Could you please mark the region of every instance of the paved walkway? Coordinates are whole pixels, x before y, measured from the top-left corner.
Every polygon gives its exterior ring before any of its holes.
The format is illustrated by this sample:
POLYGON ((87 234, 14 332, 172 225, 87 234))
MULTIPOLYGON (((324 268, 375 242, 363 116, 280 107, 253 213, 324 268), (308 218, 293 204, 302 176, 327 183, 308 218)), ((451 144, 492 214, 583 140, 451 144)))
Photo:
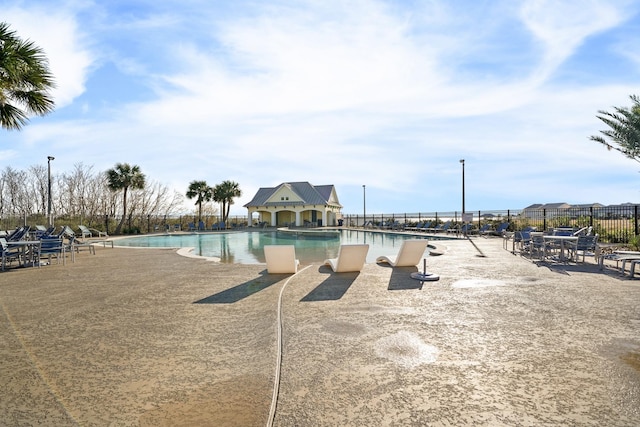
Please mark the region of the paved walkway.
POLYGON ((640 425, 640 281, 620 278, 611 268, 601 273, 594 264, 547 265, 531 262, 502 249, 501 239, 476 238, 470 241, 446 241, 446 254, 428 258, 428 270, 441 275, 441 281, 421 284, 409 277, 413 269, 394 269, 369 263, 360 274, 337 275, 321 265, 310 265, 295 276, 267 275, 264 265, 225 265, 180 256, 168 249, 115 249, 98 247, 96 255, 81 253, 73 264, 11 270, 0 275, 0 426, 266 426, 269 420, 277 356, 277 304, 282 287, 283 349, 279 391, 273 426, 495 426, 534 425, 623 426, 640 425))

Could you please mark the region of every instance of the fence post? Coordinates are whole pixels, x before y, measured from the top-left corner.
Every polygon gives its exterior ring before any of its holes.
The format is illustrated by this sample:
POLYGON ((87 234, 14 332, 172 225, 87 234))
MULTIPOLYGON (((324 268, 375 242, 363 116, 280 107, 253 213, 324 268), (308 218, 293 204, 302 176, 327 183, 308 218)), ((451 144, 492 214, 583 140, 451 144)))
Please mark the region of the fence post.
POLYGON ((638 205, 634 205, 634 230, 636 237, 638 234, 638 205))
POLYGON ((545 231, 545 233, 547 229, 546 220, 546 209, 547 208, 543 209, 543 231, 545 231))

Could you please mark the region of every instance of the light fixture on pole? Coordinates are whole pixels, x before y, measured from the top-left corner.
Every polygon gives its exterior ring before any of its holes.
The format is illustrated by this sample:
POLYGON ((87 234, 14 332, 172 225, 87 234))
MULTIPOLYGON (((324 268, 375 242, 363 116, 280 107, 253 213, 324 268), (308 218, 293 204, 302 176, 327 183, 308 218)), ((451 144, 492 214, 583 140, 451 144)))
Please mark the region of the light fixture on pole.
MULTIPOLYGON (((460 162, 462 166, 462 223, 465 224, 467 217, 466 219, 465 200, 465 160, 461 158, 460 162)), ((463 226, 464 234, 466 237, 466 229, 467 229, 466 225, 463 226)))
POLYGON ((363 227, 365 227, 366 223, 366 186, 364 185, 362 185, 363 189, 363 227))
POLYGON ((53 227, 52 208, 52 194, 51 171, 51 161, 56 159, 52 156, 47 156, 48 162, 48 210, 47 214, 48 214, 49 227, 53 227))
POLYGON ((462 214, 464 215, 466 211, 465 210, 465 160, 461 158, 460 162, 462 166, 462 214))

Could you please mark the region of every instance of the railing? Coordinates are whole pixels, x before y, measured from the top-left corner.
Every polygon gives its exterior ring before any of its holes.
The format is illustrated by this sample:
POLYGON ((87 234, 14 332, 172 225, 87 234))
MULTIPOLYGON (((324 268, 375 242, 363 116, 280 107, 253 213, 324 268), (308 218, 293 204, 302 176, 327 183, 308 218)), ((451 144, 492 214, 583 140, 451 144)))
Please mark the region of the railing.
MULTIPOLYGON (((489 211, 466 211, 467 215, 473 214, 472 224, 478 229, 489 223, 494 229, 500 224, 508 222, 510 232, 530 226, 542 231, 558 227, 571 227, 575 228, 592 227, 593 233, 598 233, 600 242, 627 243, 639 235, 639 205, 619 205, 603 207, 581 207, 558 209, 493 210, 489 211)), ((378 214, 356 215, 347 214, 343 216, 343 225, 354 227, 361 227, 366 223, 374 227, 388 226, 394 224, 402 226, 413 226, 423 221, 432 221, 431 227, 451 220, 452 227, 459 227, 463 223, 462 213, 457 210, 447 212, 429 212, 378 214)))
MULTIPOLYGON (((122 234, 140 234, 171 230, 189 230, 191 224, 198 228, 198 218, 192 215, 170 216, 157 216, 148 215, 144 216, 134 216, 124 221, 121 231, 122 234)), ((54 217, 54 226, 67 225, 78 232, 78 225, 84 225, 110 234, 114 233, 121 217, 105 215, 98 217, 54 217)), ((0 230, 11 230, 23 225, 29 225, 32 229, 37 225, 48 226, 48 218, 43 215, 32 215, 21 217, 10 217, 0 219, 0 230)), ((230 216, 226 222, 225 227, 231 229, 247 225, 247 216, 230 216)), ((216 216, 203 216, 202 220, 205 230, 212 230, 214 224, 218 224, 221 219, 216 216)))
MULTIPOLYGON (((561 209, 493 210, 481 211, 466 211, 467 216, 472 214, 472 223, 476 229, 488 224, 495 228, 500 224, 508 221, 510 232, 530 226, 543 230, 556 227, 592 227, 594 233, 598 233, 600 242, 627 243, 633 239, 640 239, 640 205, 619 205, 603 207, 581 207, 561 209)), ((366 218, 357 214, 347 214, 342 217, 343 226, 360 227, 366 222, 375 227, 379 227, 388 224, 397 224, 401 226, 412 226, 427 220, 432 221, 431 228, 450 220, 453 227, 459 227, 463 222, 461 212, 456 211, 376 214, 367 214, 366 218)), ((138 234, 169 230, 188 230, 190 222, 198 227, 198 218, 193 215, 169 216, 133 216, 125 221, 121 230, 123 234, 138 234)), ((80 224, 113 234, 121 217, 105 216, 96 217, 56 217, 54 221, 55 225, 67 225, 76 230, 80 224)), ((12 230, 21 225, 47 225, 47 218, 43 215, 32 216, 0 218, 0 230, 12 230)), ((232 229, 247 225, 247 216, 230 216, 225 227, 232 229)), ((202 220, 207 231, 220 220, 218 216, 203 216, 202 220)))

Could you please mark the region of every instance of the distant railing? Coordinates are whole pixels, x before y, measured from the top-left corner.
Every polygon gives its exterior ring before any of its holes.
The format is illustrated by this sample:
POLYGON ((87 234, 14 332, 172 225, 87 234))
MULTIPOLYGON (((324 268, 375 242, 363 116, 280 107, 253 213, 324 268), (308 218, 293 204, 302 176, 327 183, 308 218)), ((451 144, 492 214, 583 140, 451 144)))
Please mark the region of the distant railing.
MULTIPOLYGON (((600 242, 625 243, 639 235, 639 205, 618 205, 603 207, 579 207, 556 209, 493 210, 487 211, 467 211, 466 216, 473 215, 471 222, 477 230, 488 224, 494 228, 505 222, 509 223, 508 231, 514 231, 529 227, 534 227, 541 231, 559 227, 569 227, 576 228, 591 227, 593 233, 598 233, 600 242)), ((423 221, 431 221, 431 227, 450 221, 453 228, 460 227, 463 223, 462 213, 457 210, 447 212, 432 212, 373 214, 362 215, 354 214, 343 215, 343 225, 353 227, 361 227, 365 224, 375 227, 384 227, 396 225, 401 227, 414 226, 423 221)))
MULTIPOLYGON (((192 227, 199 228, 199 222, 197 217, 192 215, 167 216, 156 216, 152 215, 140 216, 134 215, 124 221, 121 231, 122 234, 143 234, 156 232, 181 230, 186 231, 192 227)), ((67 225, 78 232, 78 225, 84 225, 109 234, 113 234, 120 220, 118 216, 105 215, 96 217, 54 217, 54 226, 67 225)), ((33 229, 37 225, 48 226, 48 219, 43 215, 30 215, 22 217, 8 217, 0 219, 0 230, 12 230, 19 226, 28 225, 33 229)), ((225 223, 225 228, 232 229, 247 225, 247 216, 230 216, 225 223)), ((217 226, 221 220, 218 216, 202 216, 202 225, 205 230, 220 230, 217 226)))
MULTIPOLYGON (((578 207, 559 209, 538 209, 467 211, 466 215, 472 217, 470 221, 477 230, 487 224, 494 228, 505 222, 509 223, 509 232, 531 226, 543 231, 557 227, 571 227, 575 228, 592 227, 593 233, 597 233, 601 242, 626 243, 640 235, 640 205, 618 205, 603 207, 578 207)), ((463 224, 462 212, 458 211, 432 212, 373 214, 367 214, 366 218, 358 214, 345 214, 339 222, 348 227, 362 227, 366 222, 374 228, 394 224, 402 228, 415 225, 424 221, 432 221, 432 227, 450 220, 453 229, 463 224)), ((134 216, 125 220, 121 233, 126 234, 140 234, 171 230, 189 230, 191 224, 198 228, 198 219, 195 215, 163 216, 134 216)), ((76 230, 80 224, 102 231, 113 234, 120 218, 106 215, 97 217, 55 217, 54 225, 67 225, 76 230)), ((47 218, 43 215, 32 215, 23 217, 10 217, 0 218, 0 230, 12 230, 21 225, 29 225, 33 228, 37 225, 47 225, 47 218)), ((225 225, 228 230, 247 226, 247 216, 230 216, 225 225)), ((205 230, 212 230, 221 219, 217 216, 203 216, 202 220, 205 230)))

